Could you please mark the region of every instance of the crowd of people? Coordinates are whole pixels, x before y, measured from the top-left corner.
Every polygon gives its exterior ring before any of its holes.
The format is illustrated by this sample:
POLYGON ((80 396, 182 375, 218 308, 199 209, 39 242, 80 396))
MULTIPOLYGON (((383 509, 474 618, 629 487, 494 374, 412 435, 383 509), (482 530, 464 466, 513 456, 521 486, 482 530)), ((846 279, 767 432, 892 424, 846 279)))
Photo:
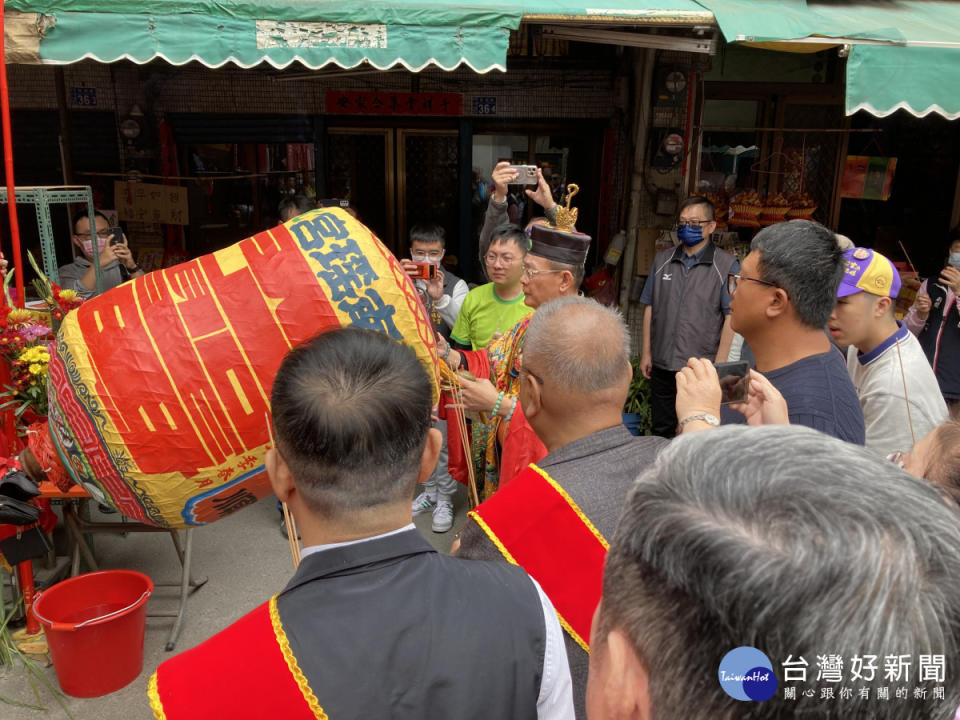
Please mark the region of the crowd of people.
POLYGON ((446 234, 437 224, 411 228, 409 268, 436 331, 441 360, 459 375, 470 440, 481 503, 470 511, 450 556, 436 552, 414 527, 411 516, 430 512, 435 533, 452 529, 458 493, 449 452, 462 443, 450 398, 434 405, 429 377, 410 349, 370 330, 330 330, 290 352, 275 377, 271 395, 275 446, 265 460, 273 491, 293 512, 302 536, 302 562, 286 589, 208 641, 163 663, 150 680, 148 696, 155 717, 510 718, 954 718, 960 699, 960 236, 953 236, 943 271, 925 281, 903 321, 894 312, 902 281, 892 261, 873 249, 841 246, 835 233, 812 221, 794 220, 760 230, 742 261, 713 244, 714 208, 705 198, 690 198, 679 207, 676 247, 656 254, 645 288, 640 369, 651 382, 655 435, 634 438, 620 417, 632 378, 630 334, 620 312, 578 295, 592 238, 576 230, 569 209, 556 206, 543 176, 527 196, 544 209, 526 228, 505 222, 509 164, 498 164, 479 250, 489 282, 472 289, 443 266, 446 234), (749 364, 743 397, 727 403, 715 363, 735 360, 749 364), (760 661, 734 668, 735 691, 725 679, 728 657, 746 648, 760 661))

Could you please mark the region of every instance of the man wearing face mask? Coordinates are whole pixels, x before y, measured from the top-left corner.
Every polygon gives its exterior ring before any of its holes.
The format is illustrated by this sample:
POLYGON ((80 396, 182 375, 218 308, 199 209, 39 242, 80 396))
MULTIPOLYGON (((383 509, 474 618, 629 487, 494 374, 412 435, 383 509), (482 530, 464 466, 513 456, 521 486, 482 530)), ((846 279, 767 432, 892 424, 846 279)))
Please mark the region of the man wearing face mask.
POLYGON ((58 268, 61 288, 75 290, 82 298, 87 299, 96 295, 96 279, 93 261, 93 238, 98 242, 99 262, 101 269, 103 291, 108 290, 144 273, 133 258, 125 236, 121 234, 122 242, 111 244, 113 232, 107 217, 97 210, 95 216, 96 229, 94 234, 90 233, 88 215, 82 214, 75 220, 72 240, 78 254, 72 263, 58 268))
POLYGON ((673 437, 676 430, 676 374, 691 357, 709 357, 726 362, 733 336, 729 316, 730 297, 726 287, 728 274, 739 272, 739 264, 733 255, 715 246, 709 239, 716 228, 713 204, 704 197, 693 196, 681 203, 677 226, 678 246, 657 252, 640 299, 644 306, 641 367, 644 376, 651 380, 651 400, 654 435, 673 437))
MULTIPOLYGON (((445 253, 445 230, 435 223, 416 224, 411 228, 409 237, 411 261, 403 261, 405 266, 409 268, 409 263, 428 263, 437 267, 437 276, 432 279, 414 281, 437 332, 449 343, 450 334, 468 292, 468 287, 464 281, 448 271, 441 269, 441 262, 445 253)), ((430 512, 432 516, 431 526, 432 532, 442 533, 451 530, 454 518, 454 497, 457 483, 448 470, 448 450, 446 418, 442 417, 432 424, 442 432, 443 440, 436 467, 413 502, 412 510, 414 515, 430 512)))

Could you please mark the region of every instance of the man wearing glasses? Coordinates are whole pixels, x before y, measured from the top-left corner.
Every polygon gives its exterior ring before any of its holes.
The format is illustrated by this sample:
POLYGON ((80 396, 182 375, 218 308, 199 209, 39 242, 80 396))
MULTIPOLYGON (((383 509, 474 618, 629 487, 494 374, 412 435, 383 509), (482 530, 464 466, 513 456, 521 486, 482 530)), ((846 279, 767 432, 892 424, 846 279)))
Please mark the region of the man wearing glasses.
POLYGON ((655 257, 640 299, 645 306, 643 324, 641 366, 644 376, 650 379, 653 433, 667 438, 674 437, 677 425, 675 376, 691 357, 709 357, 721 362, 727 359, 733 337, 729 316, 730 296, 727 290, 727 276, 740 270, 736 257, 712 244, 710 236, 716 228, 713 204, 704 197, 694 196, 681 203, 677 226, 678 246, 660 251, 655 257))
MULTIPOLYGON (((410 231, 410 258, 415 263, 426 263, 436 268, 436 277, 424 280, 415 280, 415 284, 423 300, 436 332, 449 342, 451 329, 454 325, 468 292, 466 283, 452 273, 441 268, 441 263, 445 253, 445 230, 435 223, 415 224, 410 231)), ((453 500, 457 485, 448 468, 447 426, 445 417, 441 417, 432 425, 442 433, 443 439, 437 464, 433 472, 414 501, 412 507, 414 516, 429 512, 432 516, 431 528, 433 532, 442 533, 451 530, 454 517, 453 500)))
MULTIPOLYGON (((527 422, 518 399, 520 370, 526 331, 532 317, 528 315, 482 352, 460 351, 441 348, 441 357, 454 369, 468 369, 477 379, 461 378, 463 402, 467 410, 481 413, 485 422, 472 424, 473 445, 483 452, 476 465, 478 482, 482 487, 482 499, 491 496, 501 482, 507 482, 530 464, 547 455, 547 449, 527 422)), ((530 240, 531 246, 520 266, 526 306, 533 310, 552 299, 577 293, 583 278, 585 264, 591 241, 590 236, 574 231, 534 225, 530 240)))
MULTIPOLYGON (((780 392, 787 403, 790 423, 809 427, 845 441, 863 445, 865 441, 864 418, 856 391, 849 377, 844 357, 831 342, 825 330, 836 302, 837 291, 844 273, 843 255, 832 232, 818 223, 804 220, 793 220, 767 227, 755 236, 740 271, 730 275, 729 286, 732 296, 730 315, 733 330, 741 334, 753 353, 757 370, 780 392)), ((723 423, 745 422, 740 413, 723 411, 723 423)))
POLYGON ((75 290, 82 298, 87 299, 96 295, 96 284, 95 269, 93 265, 93 240, 97 242, 101 270, 103 291, 108 290, 145 273, 135 261, 127 244, 126 236, 117 229, 111 227, 107 218, 99 211, 95 211, 95 234, 91 239, 88 216, 84 214, 80 215, 75 222, 72 240, 77 252, 74 262, 58 268, 61 288, 75 290), (119 240, 113 240, 115 231, 119 236, 119 240))
POLYGON ((481 350, 533 311, 526 303, 522 283, 522 267, 528 244, 528 237, 518 226, 508 224, 497 228, 484 256, 486 273, 492 282, 474 288, 467 295, 449 337, 457 347, 472 350, 481 350))

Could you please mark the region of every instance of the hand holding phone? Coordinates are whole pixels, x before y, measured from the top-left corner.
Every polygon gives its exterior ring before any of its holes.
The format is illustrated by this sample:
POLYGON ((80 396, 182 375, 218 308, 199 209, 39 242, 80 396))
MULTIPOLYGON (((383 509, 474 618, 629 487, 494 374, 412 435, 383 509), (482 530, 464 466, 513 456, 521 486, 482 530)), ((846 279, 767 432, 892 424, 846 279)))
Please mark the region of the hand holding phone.
POLYGON ((721 389, 721 404, 741 403, 746 401, 749 387, 748 379, 749 367, 748 362, 736 362, 714 363, 717 373, 721 389))
POLYGON ((108 241, 108 246, 123 245, 124 243, 123 230, 119 227, 111 227, 110 229, 111 235, 108 241))
POLYGON ((437 265, 426 262, 416 262, 408 260, 404 260, 402 264, 409 277, 414 280, 430 280, 437 277, 437 265))
POLYGON ((531 185, 539 185, 539 180, 536 166, 530 165, 510 165, 507 169, 516 173, 516 179, 510 184, 531 185))

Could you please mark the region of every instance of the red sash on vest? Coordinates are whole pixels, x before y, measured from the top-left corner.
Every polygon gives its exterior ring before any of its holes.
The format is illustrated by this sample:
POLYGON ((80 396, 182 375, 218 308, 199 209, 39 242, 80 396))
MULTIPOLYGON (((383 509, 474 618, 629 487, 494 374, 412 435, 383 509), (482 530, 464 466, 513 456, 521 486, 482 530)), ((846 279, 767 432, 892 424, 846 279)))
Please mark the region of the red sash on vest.
POLYGON ((147 695, 156 720, 177 720, 189 718, 262 718, 275 717, 293 720, 327 720, 327 716, 314 695, 291 650, 277 612, 276 596, 205 642, 164 662, 150 678, 147 695))
POLYGON ((540 585, 555 607, 561 625, 584 650, 588 652, 592 617, 601 597, 604 561, 609 546, 607 541, 561 486, 535 464, 531 464, 468 515, 478 524, 507 560, 524 568, 540 585))

